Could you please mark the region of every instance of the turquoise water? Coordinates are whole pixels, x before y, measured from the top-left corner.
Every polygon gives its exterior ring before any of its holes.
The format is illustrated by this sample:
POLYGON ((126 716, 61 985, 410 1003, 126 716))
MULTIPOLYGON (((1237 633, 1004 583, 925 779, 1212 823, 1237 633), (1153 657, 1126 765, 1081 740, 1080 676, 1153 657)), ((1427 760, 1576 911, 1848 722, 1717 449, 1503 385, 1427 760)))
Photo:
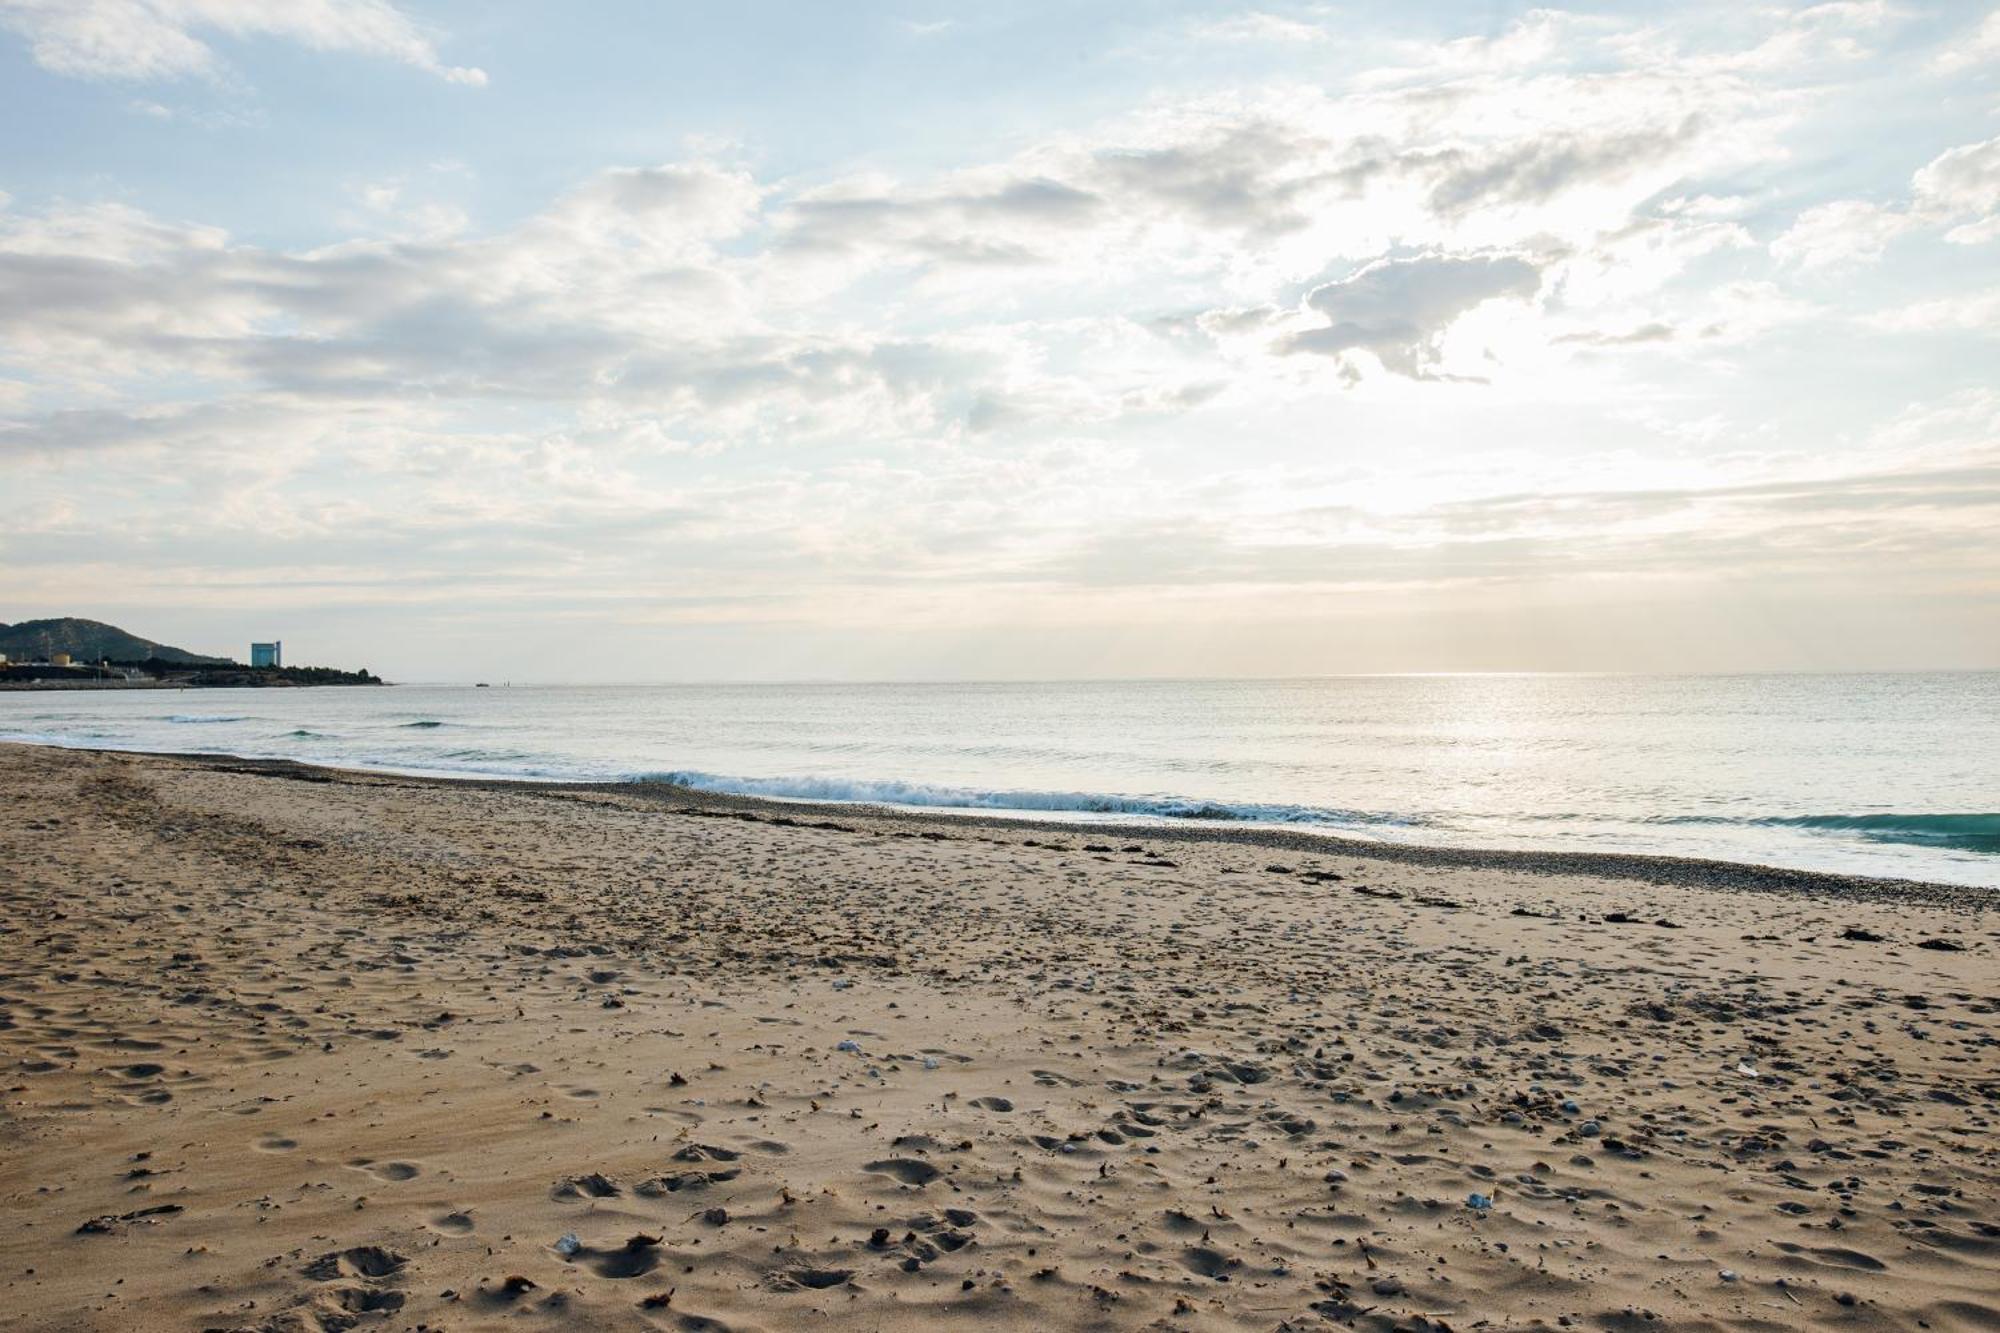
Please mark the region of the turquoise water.
POLYGON ((1014 811, 1061 819, 1132 818, 1280 824, 1381 840, 1465 846, 1664 853, 2000 887, 2000 672, 1919 674, 1710 676, 1534 675, 1347 677, 1270 681, 1149 681, 1064 683, 328 689, 0 694, 0 738, 116 748, 228 753, 408 772, 582 780, 667 778, 711 789, 799 799, 859 800, 938 808, 1014 811))

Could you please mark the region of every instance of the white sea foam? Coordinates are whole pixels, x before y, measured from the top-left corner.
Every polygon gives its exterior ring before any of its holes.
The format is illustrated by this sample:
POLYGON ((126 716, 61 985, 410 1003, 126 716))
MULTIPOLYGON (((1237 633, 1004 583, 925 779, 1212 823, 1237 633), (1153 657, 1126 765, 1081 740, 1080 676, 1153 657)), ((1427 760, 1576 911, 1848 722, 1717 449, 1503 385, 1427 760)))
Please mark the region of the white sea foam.
POLYGON ((638 780, 664 782, 696 790, 780 799, 954 809, 1121 816, 1164 819, 1271 824, 1318 824, 1348 828, 1413 826, 1425 822, 1415 818, 1285 804, 1220 802, 1169 795, 1131 795, 1085 792, 1005 789, 989 790, 909 781, 800 776, 760 778, 726 776, 694 771, 672 771, 638 775, 638 780))

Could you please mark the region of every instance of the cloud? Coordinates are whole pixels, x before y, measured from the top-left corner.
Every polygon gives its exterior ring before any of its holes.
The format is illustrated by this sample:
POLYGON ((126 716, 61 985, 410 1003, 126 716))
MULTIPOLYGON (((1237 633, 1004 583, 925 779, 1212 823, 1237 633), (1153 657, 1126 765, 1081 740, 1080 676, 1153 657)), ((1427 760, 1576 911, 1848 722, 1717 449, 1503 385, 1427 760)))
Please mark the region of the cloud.
POLYGON ((2000 559, 1981 543, 1981 529, 2000 518, 2000 453, 1988 448, 1943 460, 1861 470, 1814 470, 1757 481, 1718 480, 1706 485, 1605 490, 1557 486, 1386 510, 1363 505, 1296 504, 1250 525, 1217 517, 1171 522, 1142 518, 1111 525, 1024 572, 1023 576, 1126 588, 1325 588, 1355 596, 1390 591, 1431 600, 1451 585, 1490 591, 1565 578, 1581 567, 1630 589, 1630 579, 1727 580, 1748 566, 1766 579, 1847 579, 1853 588, 1919 572, 1947 576, 1971 568, 1984 577, 2000 576, 2000 559))
POLYGON ((77 0, 0 0, 0 25, 27 39, 36 63, 55 74, 88 79, 147 81, 219 76, 222 59, 197 33, 207 32, 237 39, 263 37, 294 42, 315 50, 362 54, 399 62, 454 83, 483 87, 488 77, 482 69, 444 65, 429 37, 406 15, 384 0, 77 0))
MULTIPOLYGON (((1240 380, 1273 389, 1305 370, 1271 367, 1273 349, 1332 354, 1340 364, 1322 385, 1352 383, 1359 352, 1406 379, 1488 377, 1505 367, 1503 351, 1574 346, 1579 329, 1681 328, 1689 318, 1643 306, 1703 255, 1740 243, 1741 226, 1651 202, 1669 188, 1775 154, 1780 111, 1738 79, 1666 67, 1476 76, 1448 87, 1404 86, 1353 94, 1288 87, 1162 103, 1028 145, 1010 157, 907 182, 860 174, 802 187, 706 161, 597 171, 510 229, 481 236, 453 209, 404 205, 397 179, 364 191, 363 227, 399 233, 289 253, 234 242, 218 229, 171 225, 115 204, 0 215, 0 366, 42 379, 48 397, 144 393, 146 384, 203 382, 353 403, 410 396, 465 405, 509 401, 633 420, 649 414, 675 449, 953 430, 992 435, 1193 413, 1240 380), (1447 337, 1498 296, 1518 297, 1504 340, 1465 332, 1467 364, 1447 366, 1447 337), (1178 340, 1131 339, 1160 309, 1212 310, 1178 340), (1563 321, 1538 328, 1542 288, 1562 292, 1563 321), (1330 270, 1351 275, 1298 299, 1330 270), (1245 323, 1226 313, 1274 310, 1245 323)), ((1555 21, 1543 15, 1523 24, 1521 42, 1534 47, 1555 21)), ((1713 313, 1686 341, 1715 343, 1713 313)), ((1625 343, 1600 335, 1599 359, 1625 343)))
POLYGON ((1900 8, 1884 0, 1829 0, 1785 12, 1780 28, 1758 46, 1739 55, 1724 58, 1724 63, 1748 70, 1779 68, 1815 62, 1859 62, 1873 53, 1865 37, 1893 25, 1904 15, 1900 8))
POLYGON ((1906 305, 1866 317, 1866 322, 1875 327, 1894 332, 1934 332, 1949 331, 2000 336, 2000 289, 1970 292, 1906 305))
MULTIPOLYGON (((1693 209, 1670 214, 1661 198, 1689 198, 1685 183, 1779 159, 1788 99, 1750 87, 1739 77, 1619 69, 1338 94, 1323 88, 1291 87, 1154 105, 1079 132, 1051 136, 1006 160, 914 183, 874 175, 837 179, 778 200, 769 216, 777 250, 789 258, 788 291, 821 294, 887 269, 916 276, 927 300, 1028 306, 1053 294, 1070 306, 1143 280, 1163 295, 1198 301, 1197 286, 1225 283, 1229 305, 1261 303, 1278 285, 1306 283, 1340 260, 1361 263, 1399 249, 1465 252, 1566 246, 1579 256, 1613 245, 1637 226, 1659 235, 1653 258, 1696 251, 1664 239, 1741 235, 1693 209)), ((1647 266, 1648 280, 1669 274, 1664 262, 1647 266)))
POLYGON ((1876 262, 1894 239, 1919 230, 1946 227, 1942 237, 1951 244, 1976 245, 2000 237, 2000 137, 1947 149, 1913 174, 1908 204, 1893 206, 1858 200, 1833 201, 1808 208, 1771 246, 1774 257, 1805 269, 1876 262))
POLYGON ((1317 181, 1307 167, 1321 155, 1322 143, 1305 127, 1251 117, 1215 121, 1178 141, 1154 146, 1107 147, 1096 151, 1088 171, 1142 207, 1164 208, 1206 226, 1259 233, 1293 230, 1305 225, 1297 201, 1317 181))
POLYGON ((1976 28, 1949 42, 1934 59, 1932 67, 1940 73, 1954 74, 2000 58, 2000 9, 1996 9, 1986 15, 1976 28))
POLYGON ((1441 214, 1456 215, 1471 209, 1523 203, 1542 203, 1579 186, 1601 189, 1667 159, 1701 132, 1698 118, 1690 117, 1677 127, 1665 131, 1645 130, 1628 133, 1554 132, 1500 151, 1477 154, 1452 151, 1440 156, 1442 175, 1431 192, 1431 202, 1441 214))
POLYGON ((630 419, 649 413, 676 448, 955 430, 989 435, 1195 412, 1240 381, 1288 396, 1352 382, 1362 352, 1404 379, 1486 378, 1569 346, 1608 360, 1633 328, 1673 328, 1684 345, 1719 345, 1720 315, 1666 295, 1690 265, 1744 242, 1743 227, 1673 203, 1702 197, 1699 181, 1778 158, 1792 98, 1675 59, 1567 70, 1550 32, 1607 32, 1539 12, 1494 40, 1514 54, 1441 76, 1358 92, 1284 85, 1159 103, 1026 145, 1009 157, 905 181, 859 174, 800 185, 705 161, 597 171, 509 229, 480 235, 454 210, 404 204, 398 180, 377 183, 359 226, 397 234, 284 253, 106 204, 0 215, 0 367, 43 380, 48 398, 137 393, 168 380, 357 401, 521 402, 630 419), (1212 311, 1172 338, 1131 337, 1171 310, 1212 311), (1331 373, 1273 350, 1331 354, 1331 373), (1453 336, 1467 360, 1447 365, 1453 336))
POLYGON ((1676 329, 1667 324, 1656 321, 1618 332, 1594 331, 1560 335, 1556 341, 1577 343, 1595 346, 1625 346, 1673 341, 1677 335, 1676 329))
POLYGON ((1190 363, 1224 344, 1188 345, 1171 358, 1120 348, 1130 374, 1100 387, 1056 364, 1068 328, 1129 306, 1229 309, 1296 305, 1298 289, 1329 270, 1389 263, 1364 283, 1411 282, 1404 325, 1381 307, 1336 335, 1309 306, 1267 331, 1309 350, 1367 350, 1400 374, 1439 377, 1442 333, 1485 294, 1469 286, 1461 309, 1445 293, 1487 278, 1518 294, 1523 249, 1566 258, 1562 279, 1573 307, 1658 286, 1694 257, 1736 235, 1736 225, 1648 212, 1648 199, 1692 170, 1726 168, 1755 147, 1755 102, 1723 85, 1702 94, 1651 73, 1537 78, 1525 103, 1511 84, 1456 92, 1220 96, 1162 105, 1029 146, 1009 158, 910 182, 856 176, 802 188, 708 162, 600 170, 506 231, 479 236, 452 209, 406 208, 394 179, 364 194, 368 229, 387 223, 402 234, 287 253, 236 243, 214 228, 175 226, 113 204, 0 215, 0 323, 11 362, 78 393, 126 380, 195 377, 347 400, 415 393, 449 400, 532 399, 657 412, 674 439, 701 443, 787 431, 793 436, 1109 421, 1212 400, 1182 390, 1257 372, 1250 342, 1230 343, 1233 366, 1190 363), (940 330, 912 338, 896 329, 915 301, 940 330), (1408 254, 1428 255, 1436 290, 1407 273, 1408 254), (1692 114, 1694 101, 1738 113, 1720 138, 1723 117, 1692 114))
POLYGON ((1554 9, 1531 9, 1512 25, 1493 33, 1463 37, 1441 42, 1406 42, 1396 44, 1403 63, 1365 71, 1360 82, 1369 87, 1435 80, 1439 78, 1460 79, 1504 75, 1544 66, 1568 53, 1580 55, 1596 45, 1592 38, 1601 38, 1610 31, 1602 20, 1554 9))
POLYGON ((1310 23, 1263 11, 1252 10, 1228 17, 1198 23, 1192 26, 1191 35, 1201 41, 1297 44, 1311 44, 1327 41, 1330 35, 1325 29, 1310 23))
POLYGON ((1843 200, 1814 206, 1804 211, 1784 233, 1771 243, 1771 254, 1780 261, 1808 270, 1879 261, 1889 243, 1920 225, 1907 212, 1865 201, 1843 200))
POLYGON ((1467 257, 1430 255, 1412 259, 1387 260, 1367 266, 1353 276, 1313 289, 1305 304, 1328 322, 1325 327, 1293 334, 1283 343, 1287 350, 1328 354, 1365 349, 1390 370, 1417 379, 1437 374, 1443 336, 1460 317, 1488 301, 1508 297, 1526 299, 1534 296, 1541 284, 1541 269, 1517 255, 1467 257))
POLYGON ((2000 135, 1992 139, 1947 150, 1915 173, 1913 180, 1914 204, 1918 213, 1950 221, 1967 219, 1946 233, 1945 240, 1961 244, 1974 244, 2000 237, 2000 135))
MULTIPOLYGON (((1809 577, 1887 587, 1939 569, 1994 580, 1992 416, 1898 418, 1892 437, 1866 425, 1901 408, 1906 378, 1851 373, 1889 338, 1929 329, 1944 352, 1908 372, 1911 398, 1976 373, 1993 312, 1985 278, 1940 301, 1812 279, 1881 256, 1934 263, 1995 213, 1990 143, 1948 149, 1903 182, 1864 180, 1882 202, 1813 194, 1825 112, 1854 90, 1851 48, 1893 20, 1863 5, 1817 15, 1742 9, 1699 44, 1682 24, 1535 14, 1484 39, 1393 47, 1397 69, 1354 72, 1381 43, 1310 47, 1314 83, 1278 79, 1161 98, 902 176, 834 165, 797 180, 755 171, 729 155, 587 169, 498 226, 433 208, 428 178, 395 163, 341 180, 338 242, 294 248, 115 201, 0 200, 0 552, 18 588, 354 605, 541 609, 717 624, 934 625, 1008 606, 1026 628, 1117 613, 1165 619, 1187 597, 1292 624, 1300 598, 1382 597, 1421 611, 1466 604, 1485 588, 1809 577), (1769 229, 1774 200, 1797 198, 1799 217, 1769 229)), ((210 6, 149 4, 196 44, 234 32, 210 6)), ((205 48, 123 67, 212 77, 222 56, 205 48)), ((323 46, 434 63, 357 39, 323 46)))

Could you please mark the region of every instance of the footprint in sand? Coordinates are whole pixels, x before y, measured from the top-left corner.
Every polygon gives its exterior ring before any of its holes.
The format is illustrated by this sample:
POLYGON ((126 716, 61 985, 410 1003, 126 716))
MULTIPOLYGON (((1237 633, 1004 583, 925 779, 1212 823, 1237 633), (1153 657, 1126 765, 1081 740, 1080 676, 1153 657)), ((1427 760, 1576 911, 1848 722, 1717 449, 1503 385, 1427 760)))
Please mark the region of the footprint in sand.
POLYGON ((264 1136, 256 1141, 254 1146, 260 1151, 270 1153, 279 1153, 291 1151, 298 1147, 298 1140, 272 1133, 264 1136))
POLYGON ((412 1179, 421 1174, 421 1168, 415 1164, 401 1161, 377 1162, 367 1159, 358 1159, 347 1163, 348 1168, 364 1171, 380 1180, 387 1182, 400 1182, 412 1179))
POLYGON ((328 1281, 344 1278, 384 1278, 399 1272, 408 1262, 404 1256, 378 1246, 368 1245, 325 1254, 308 1264, 304 1270, 305 1275, 317 1281, 328 1281))
POLYGON ((1014 1108, 1014 1103, 1007 1098, 996 1096, 983 1096, 971 1100, 969 1104, 975 1107, 1001 1113, 1011 1112, 1014 1108))
POLYGON ((885 1159, 866 1164, 863 1169, 870 1173, 888 1175, 907 1185, 921 1187, 936 1179, 941 1173, 938 1168, 929 1163, 914 1159, 885 1159))
POLYGON ((798 1268, 770 1275, 767 1281, 772 1288, 783 1291, 814 1290, 825 1290, 845 1284, 853 1277, 853 1270, 834 1268, 798 1268))
POLYGON ((1190 1246, 1183 1251, 1182 1265, 1192 1273, 1213 1279, 1222 1280, 1233 1269, 1241 1266, 1241 1261, 1209 1246, 1190 1246))
POLYGON ((696 1143, 684 1146, 673 1154, 673 1160, 685 1162, 726 1162, 739 1160, 743 1154, 737 1151, 717 1146, 696 1143))
POLYGON ((949 1060, 959 1063, 971 1063, 972 1057, 940 1048, 928 1047, 920 1049, 919 1054, 934 1057, 943 1060, 949 1060))
POLYGON ((595 1172, 582 1175, 563 1177, 551 1187, 550 1198, 561 1201, 588 1198, 602 1198, 615 1197, 622 1193, 622 1186, 616 1181, 600 1173, 595 1172))
POLYGON ((476 1224, 471 1214, 463 1209, 438 1215, 427 1222, 431 1229, 447 1235, 468 1235, 476 1229, 476 1224))
POLYGON ((657 1198, 667 1194, 690 1190, 700 1190, 738 1178, 742 1173, 739 1168, 712 1172, 686 1172, 652 1177, 635 1187, 638 1193, 649 1198, 657 1198))
POLYGON ((621 1245, 604 1247, 586 1246, 576 1252, 574 1260, 585 1264, 599 1277, 616 1280, 625 1280, 650 1274, 665 1258, 660 1248, 662 1237, 642 1234, 633 1235, 621 1245))
POLYGON ((404 1293, 392 1290, 376 1291, 358 1287, 333 1289, 322 1296, 320 1303, 324 1312, 320 1322, 327 1328, 342 1328, 351 1326, 354 1321, 344 1316, 371 1314, 389 1314, 401 1309, 406 1300, 404 1293))

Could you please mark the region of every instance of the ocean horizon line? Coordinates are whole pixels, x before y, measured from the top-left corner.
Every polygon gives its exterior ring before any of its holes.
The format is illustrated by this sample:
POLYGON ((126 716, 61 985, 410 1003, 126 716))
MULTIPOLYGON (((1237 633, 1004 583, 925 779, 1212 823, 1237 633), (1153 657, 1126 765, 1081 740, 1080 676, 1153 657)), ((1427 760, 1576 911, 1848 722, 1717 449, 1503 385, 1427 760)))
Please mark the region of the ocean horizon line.
POLYGON ((1644 679, 1852 678, 1887 676, 1958 676, 2000 674, 2000 664, 1985 666, 1948 666, 1856 668, 1751 668, 1720 670, 1556 669, 1425 670, 1227 675, 980 676, 952 677, 701 677, 617 680, 498 680, 412 678, 385 681, 390 686, 440 688, 596 688, 699 687, 960 686, 1250 683, 1273 684, 1338 680, 1425 679, 1639 678, 1644 679))

